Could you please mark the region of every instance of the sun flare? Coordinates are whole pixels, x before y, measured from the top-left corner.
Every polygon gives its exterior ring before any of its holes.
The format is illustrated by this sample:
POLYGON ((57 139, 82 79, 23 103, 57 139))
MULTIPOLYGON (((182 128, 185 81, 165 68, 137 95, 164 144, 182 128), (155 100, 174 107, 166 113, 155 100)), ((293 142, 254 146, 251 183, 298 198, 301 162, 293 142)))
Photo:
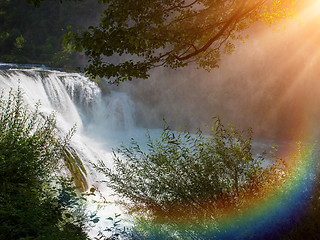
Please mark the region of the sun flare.
POLYGON ((317 14, 320 18, 320 0, 308 0, 310 1, 305 1, 307 2, 303 4, 305 7, 304 11, 302 11, 302 14, 306 14, 304 15, 311 17, 316 17, 317 14))

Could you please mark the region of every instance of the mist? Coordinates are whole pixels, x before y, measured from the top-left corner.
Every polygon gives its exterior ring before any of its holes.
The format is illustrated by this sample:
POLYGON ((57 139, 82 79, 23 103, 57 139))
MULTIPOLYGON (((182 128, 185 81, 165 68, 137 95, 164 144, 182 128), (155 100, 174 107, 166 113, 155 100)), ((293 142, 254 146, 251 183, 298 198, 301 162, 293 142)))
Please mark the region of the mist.
POLYGON ((319 81, 320 73, 320 51, 318 45, 320 38, 319 26, 320 14, 315 11, 313 5, 302 9, 295 19, 271 27, 263 25, 257 25, 248 32, 249 38, 244 42, 237 45, 234 53, 223 57, 220 63, 220 67, 209 72, 198 69, 194 66, 178 70, 162 69, 157 69, 152 72, 150 79, 123 83, 118 89, 128 92, 135 102, 137 125, 149 128, 161 127, 165 118, 170 127, 177 129, 194 129, 212 123, 212 117, 219 115, 225 123, 232 123, 242 129, 253 128, 255 138, 289 140, 298 134, 307 119, 320 120, 320 110, 318 106, 320 85, 319 81))

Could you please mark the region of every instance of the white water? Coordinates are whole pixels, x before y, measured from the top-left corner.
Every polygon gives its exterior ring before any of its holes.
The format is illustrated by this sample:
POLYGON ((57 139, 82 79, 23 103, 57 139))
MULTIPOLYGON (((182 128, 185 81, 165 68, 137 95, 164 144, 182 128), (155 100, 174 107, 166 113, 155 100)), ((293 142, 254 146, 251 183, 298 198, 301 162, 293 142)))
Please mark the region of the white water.
MULTIPOLYGON (((46 114, 56 113, 57 126, 61 133, 66 134, 75 124, 77 129, 71 143, 76 150, 82 160, 87 172, 87 177, 89 188, 93 187, 101 192, 105 200, 112 202, 116 199, 109 195, 113 192, 106 188, 104 183, 98 181, 107 180, 92 167, 92 163, 96 163, 100 160, 104 161, 107 166, 111 166, 112 160, 112 149, 120 146, 121 144, 129 141, 131 137, 137 139, 144 138, 145 134, 145 130, 135 128, 134 113, 134 106, 131 100, 125 93, 115 92, 110 92, 110 94, 104 95, 96 84, 79 74, 31 68, 32 69, 12 69, 0 70, 0 88, 7 92, 11 89, 16 90, 19 85, 24 93, 24 101, 32 108, 39 100, 41 104, 40 111, 46 114)), ((122 213, 121 209, 113 204, 93 204, 94 201, 100 201, 104 199, 97 194, 89 197, 89 210, 93 212, 100 206, 105 206, 97 213, 101 220, 91 232, 90 236, 96 236, 98 229, 106 226, 108 222, 102 220, 108 217, 113 217, 115 213, 122 213)))
MULTIPOLYGON (((119 147, 122 143, 126 143, 132 138, 136 139, 139 143, 145 142, 145 129, 137 129, 134 117, 134 104, 125 93, 112 91, 108 94, 103 94, 96 84, 79 74, 47 70, 43 70, 43 68, 20 69, 9 69, 1 70, 2 65, 0 63, 0 88, 7 92, 11 89, 17 89, 19 85, 24 93, 24 100, 32 108, 38 101, 42 102, 40 110, 45 114, 56 113, 57 125, 62 134, 66 134, 76 123, 77 130, 72 139, 72 144, 81 158, 87 171, 87 177, 89 188, 93 187, 102 193, 103 198, 98 194, 89 197, 89 211, 93 212, 100 206, 102 206, 97 215, 101 219, 98 224, 94 227, 90 233, 92 237, 97 236, 97 231, 111 224, 104 219, 108 217, 113 217, 115 213, 123 213, 122 209, 112 203, 115 199, 111 192, 101 180, 106 180, 106 178, 100 174, 92 167, 92 163, 96 163, 100 160, 104 161, 107 166, 111 166, 112 160, 112 149, 119 147), (104 199, 112 204, 105 204, 99 203, 104 199), (98 204, 93 202, 98 200, 98 204)), ((160 130, 152 130, 150 134, 157 137, 160 133, 160 130)))

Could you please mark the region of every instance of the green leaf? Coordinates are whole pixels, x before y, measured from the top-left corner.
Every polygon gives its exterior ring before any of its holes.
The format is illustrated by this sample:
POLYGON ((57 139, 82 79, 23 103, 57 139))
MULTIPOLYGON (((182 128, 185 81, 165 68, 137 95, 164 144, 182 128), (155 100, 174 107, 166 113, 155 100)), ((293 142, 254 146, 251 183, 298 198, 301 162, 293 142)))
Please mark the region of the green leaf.
POLYGON ((98 223, 99 222, 99 218, 96 218, 90 221, 94 222, 92 223, 98 223))

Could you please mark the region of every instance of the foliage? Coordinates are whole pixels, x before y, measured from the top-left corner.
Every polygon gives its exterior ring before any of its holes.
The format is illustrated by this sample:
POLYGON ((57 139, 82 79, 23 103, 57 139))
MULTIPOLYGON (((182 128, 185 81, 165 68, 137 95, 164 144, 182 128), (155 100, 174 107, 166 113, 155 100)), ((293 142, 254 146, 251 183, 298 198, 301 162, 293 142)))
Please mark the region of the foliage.
POLYGON ((237 1, 177 0, 151 0, 147 1, 127 0, 98 0, 105 8, 104 12, 100 19, 100 26, 91 26, 76 33, 69 32, 66 36, 66 41, 74 44, 76 50, 85 52, 89 59, 90 63, 86 70, 88 74, 94 76, 107 77, 110 82, 117 83, 135 78, 148 78, 150 69, 161 66, 169 67, 174 69, 185 66, 193 61, 200 67, 209 70, 217 67, 222 53, 231 53, 234 49, 237 41, 243 41, 245 37, 245 30, 257 22, 272 24, 292 14, 292 4, 296 1, 288 0, 281 1, 275 0, 269 1, 261 0, 237 1))
POLYGON ((107 220, 111 221, 112 226, 107 227, 102 231, 100 231, 96 237, 93 239, 98 240, 114 240, 129 239, 133 239, 138 240, 139 238, 135 231, 133 229, 123 226, 123 221, 124 220, 120 219, 121 214, 115 214, 114 217, 108 217, 107 220))
MULTIPOLYGON (((40 7, 41 3, 42 2, 45 0, 26 0, 28 3, 34 5, 36 7, 40 7)), ((67 1, 84 1, 82 0, 64 0, 67 1)), ((56 1, 60 1, 60 2, 63 0, 54 0, 56 1)))
POLYGON ((61 165, 62 154, 63 150, 68 144, 68 138, 61 138, 57 136, 54 114, 47 117, 42 116, 38 109, 38 104, 35 111, 31 111, 23 102, 22 93, 19 88, 16 92, 10 91, 7 98, 3 92, 0 98, 0 211, 0 239, 86 239, 86 235, 84 232, 84 216, 81 210, 80 203, 80 199, 69 182, 56 176, 55 172, 61 165))
POLYGON ((67 30, 69 25, 75 28, 81 25, 85 27, 86 21, 93 22, 99 9, 97 4, 95 4, 95 0, 84 0, 79 4, 73 1, 68 1, 63 4, 59 1, 49 1, 43 2, 41 8, 36 8, 26 2, 38 4, 36 1, 6 0, 0 0, 0 62, 6 62, 40 64, 44 64, 51 67, 61 67, 71 69, 80 64, 81 57, 77 55, 73 48, 69 45, 63 45, 63 37, 67 30))
POLYGON ((89 59, 89 65, 84 70, 92 77, 108 77, 109 81, 115 83, 136 78, 148 78, 150 69, 161 66, 177 69, 194 61, 199 67, 209 70, 218 66, 222 54, 231 53, 234 49, 237 41, 243 41, 246 37, 245 30, 257 22, 272 24, 292 15, 292 4, 296 1, 292 0, 279 1, 275 0, 268 1, 264 0, 237 1, 177 0, 164 1, 160 0, 145 1, 109 0, 67 0, 61 1, 27 0, 22 2, 18 0, 0 0, 1 11, 0 18, 0 61, 24 63, 41 63, 54 67, 71 68, 78 65, 82 65, 83 56, 75 54, 74 48, 79 52, 84 52, 89 59), (97 16, 103 11, 100 17, 100 25, 96 24, 97 16), (67 33, 64 42, 66 46, 62 46, 63 33, 67 33))
POLYGON ((174 218, 178 221, 188 216, 196 221, 214 211, 217 206, 217 202, 223 199, 236 199, 237 194, 246 186, 255 180, 262 170, 261 165, 262 157, 253 157, 251 145, 251 131, 246 138, 244 133, 233 128, 225 128, 218 117, 215 127, 211 131, 211 135, 206 137, 199 131, 196 136, 191 135, 188 131, 175 133, 166 127, 163 132, 160 139, 153 141, 147 134, 148 150, 144 152, 140 147, 137 142, 132 139, 131 145, 127 147, 123 146, 114 152, 114 169, 108 169, 102 161, 95 167, 108 177, 107 185, 125 200, 129 200, 132 205, 127 205, 131 210, 148 218, 162 220, 174 218))
POLYGON ((318 150, 308 144, 304 147, 297 145, 294 153, 284 159, 277 156, 277 152, 268 160, 273 162, 262 168, 263 157, 253 157, 251 146, 251 131, 246 134, 231 127, 225 128, 218 117, 215 126, 212 130, 210 136, 203 136, 200 130, 196 135, 186 132, 173 132, 166 126, 159 140, 153 140, 147 135, 148 143, 146 149, 141 148, 133 138, 130 147, 123 146, 114 152, 114 164, 113 168, 107 168, 102 161, 95 167, 107 176, 107 185, 112 188, 121 199, 120 203, 124 204, 136 217, 134 229, 131 233, 134 239, 207 239, 206 230, 212 223, 226 212, 233 212, 238 215, 237 222, 253 202, 264 202, 274 195, 280 196, 284 204, 288 204, 295 209, 278 218, 279 226, 274 226, 273 230, 264 232, 260 235, 248 236, 244 239, 299 239, 303 238, 318 239, 319 197, 319 173, 318 150))

